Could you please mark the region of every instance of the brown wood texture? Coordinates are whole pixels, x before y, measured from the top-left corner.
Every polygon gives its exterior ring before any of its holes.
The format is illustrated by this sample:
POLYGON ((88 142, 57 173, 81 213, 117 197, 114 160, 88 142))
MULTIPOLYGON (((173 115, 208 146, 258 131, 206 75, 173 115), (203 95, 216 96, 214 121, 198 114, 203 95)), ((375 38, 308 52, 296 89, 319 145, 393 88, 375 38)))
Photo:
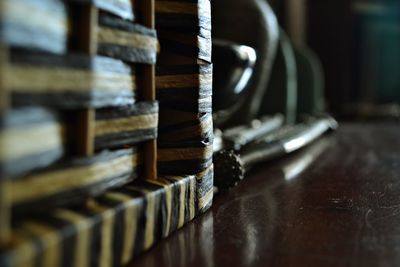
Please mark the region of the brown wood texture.
MULTIPOLYGON (((6 178, 0 169, 0 246, 7 243, 9 241, 10 231, 10 223, 9 194, 7 176, 6 178)), ((6 73, 7 57, 8 54, 6 46, 0 45, 0 117, 7 108, 9 104, 9 100, 7 86, 5 76, 6 73)), ((0 137, 0 151, 4 145, 2 139, 0 137)), ((0 14, 3 8, 2 7, 3 3, 0 3, 0 14)))
POLYGON ((94 131, 95 127, 95 109, 85 109, 77 112, 78 114, 78 122, 76 126, 77 127, 78 137, 76 140, 78 141, 77 152, 79 155, 90 156, 94 155, 94 139, 95 135, 94 131))
MULTIPOLYGON (((93 55, 97 53, 97 27, 99 10, 95 7, 87 5, 83 5, 81 14, 80 12, 81 30, 79 40, 79 47, 81 51, 88 54, 93 55)), ((95 124, 95 109, 86 109, 78 112, 79 121, 77 126, 78 136, 78 147, 77 147, 79 155, 92 156, 94 153, 94 140, 95 132, 94 134, 95 124)))
MULTIPOLYGON (((6 110, 9 105, 9 99, 6 81, 6 71, 8 56, 8 50, 4 45, 0 45, 0 112, 6 110)), ((0 13, 1 11, 1 5, 0 7, 0 13)))
MULTIPOLYGON (((143 101, 156 101, 155 78, 155 65, 144 65, 141 67, 142 83, 142 95, 143 101)), ((152 140, 145 143, 144 156, 145 175, 147 179, 153 180, 158 178, 157 169, 157 140, 152 140)), ((137 4, 140 11, 141 15, 139 19, 142 24, 147 27, 151 29, 155 29, 155 4, 154 0, 149 0, 143 1, 137 4)))
POLYGON ((209 212, 188 225, 168 239, 162 242, 151 251, 138 258, 132 266, 259 266, 397 266, 399 261, 400 237, 399 221, 400 185, 400 142, 399 135, 400 127, 399 123, 352 123, 341 125, 337 133, 324 137, 306 149, 287 158, 257 168, 238 187, 227 193, 215 197, 213 206, 209 212))
POLYGON ((9 182, 2 180, 4 181, 0 181, 0 235, 0 248, 4 245, 9 243, 10 237, 10 207, 9 202, 10 204, 9 187, 9 182))

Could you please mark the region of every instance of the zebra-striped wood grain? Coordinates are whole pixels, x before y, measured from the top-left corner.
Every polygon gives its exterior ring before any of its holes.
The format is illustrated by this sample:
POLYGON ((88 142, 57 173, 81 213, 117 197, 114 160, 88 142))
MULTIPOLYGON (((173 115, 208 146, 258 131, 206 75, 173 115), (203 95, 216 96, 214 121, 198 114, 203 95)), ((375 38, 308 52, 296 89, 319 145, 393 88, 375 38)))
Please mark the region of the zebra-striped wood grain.
POLYGON ((192 64, 190 65, 159 65, 156 69, 156 87, 157 97, 160 102, 177 101, 181 100, 201 103, 202 99, 210 98, 212 94, 212 64, 192 64))
POLYGON ((157 137, 158 117, 158 102, 139 102, 133 105, 125 106, 114 108, 108 108, 96 110, 95 137, 95 146, 96 150, 120 147, 124 145, 131 145, 140 142, 154 139, 157 137))
POLYGON ((98 41, 98 50, 99 54, 124 60, 129 62, 136 63, 155 64, 156 60, 156 54, 158 50, 158 42, 156 32, 155 30, 124 20, 110 16, 104 13, 100 13, 99 20, 99 24, 97 37, 98 41))
POLYGON ((185 121, 181 122, 177 122, 161 126, 158 130, 158 140, 161 142, 177 142, 195 140, 202 140, 206 138, 213 139, 213 122, 211 113, 203 113, 198 116, 192 120, 185 121))
POLYGON ((115 188, 133 180, 138 177, 138 168, 141 160, 140 155, 136 148, 132 148, 113 151, 106 151, 90 157, 72 158, 64 160, 49 168, 34 172, 18 177, 10 177, 11 204, 14 213, 23 215, 29 212, 49 210, 48 208, 78 203, 88 197, 98 195, 111 188, 115 188))
POLYGON ((202 140, 200 139, 182 142, 158 142, 158 167, 159 173, 166 175, 173 175, 194 174, 203 171, 212 165, 213 145, 213 140, 206 138, 202 140))
POLYGON ((123 62, 115 59, 99 56, 87 56, 80 54, 70 54, 61 56, 55 55, 35 53, 24 53, 13 51, 10 56, 11 62, 7 72, 7 80, 11 97, 12 104, 19 106, 24 105, 38 105, 51 106, 59 108, 72 108, 116 106, 133 104, 135 100, 135 92, 137 89, 135 71, 134 67, 123 62))
POLYGON ((118 266, 125 265, 132 261, 137 255, 150 248, 159 240, 168 236, 210 206, 211 201, 208 195, 213 191, 201 181, 205 179, 212 182, 212 177, 205 177, 211 174, 213 168, 209 168, 209 172, 191 176, 172 176, 162 177, 156 181, 150 180, 138 180, 123 188, 106 192, 100 198, 90 200, 87 205, 71 209, 56 209, 45 216, 28 218, 18 223, 15 227, 12 234, 14 242, 10 247, 0 253, 0 263, 1 267, 32 266, 42 267, 59 266, 83 267, 88 266, 118 266))
POLYGON ((204 36, 203 31, 211 32, 211 7, 210 0, 156 0, 155 10, 156 12, 156 29, 167 29, 182 32, 188 32, 204 36))
POLYGON ((160 50, 161 52, 158 61, 161 64, 179 64, 177 63, 185 64, 184 62, 195 64, 198 62, 204 61, 206 63, 211 63, 211 52, 212 48, 211 39, 211 33, 206 37, 185 33, 179 33, 171 31, 166 31, 158 30, 158 36, 160 44, 160 50), (174 60, 170 60, 173 56, 177 56, 178 58, 174 60))

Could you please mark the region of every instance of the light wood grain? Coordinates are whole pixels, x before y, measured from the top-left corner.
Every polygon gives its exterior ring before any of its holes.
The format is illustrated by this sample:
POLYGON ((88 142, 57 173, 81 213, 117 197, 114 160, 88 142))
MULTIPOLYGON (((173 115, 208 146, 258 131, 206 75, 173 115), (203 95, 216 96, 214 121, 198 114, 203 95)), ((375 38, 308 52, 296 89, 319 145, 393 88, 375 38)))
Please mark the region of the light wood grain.
POLYGON ((135 155, 127 155, 103 162, 100 162, 80 167, 70 168, 34 174, 12 182, 11 191, 11 199, 13 204, 17 204, 23 202, 28 202, 35 199, 52 195, 64 191, 71 190, 82 187, 89 186, 93 184, 99 183, 112 177, 127 173, 135 169, 139 163, 138 155, 134 154, 135 155), (32 190, 26 190, 26 188, 30 188, 32 190))
POLYGON ((138 48, 146 50, 154 51, 158 51, 158 43, 156 38, 142 34, 118 30, 107 27, 99 27, 97 37, 99 43, 106 43, 138 48))
POLYGON ((38 155, 48 151, 61 150, 65 140, 65 130, 64 125, 52 122, 38 125, 22 127, 20 128, 12 128, 1 130, 0 135, 1 144, 2 148, 0 152, 0 161, 6 162, 32 155, 38 155))
POLYGON ((136 90, 136 76, 131 74, 121 74, 103 71, 94 72, 93 70, 80 70, 64 68, 52 67, 26 66, 28 65, 11 64, 8 69, 8 84, 11 92, 30 93, 61 93, 65 92, 84 93, 94 89, 98 92, 119 92, 122 90, 131 88, 132 90, 136 90))
POLYGON ((143 115, 132 116, 125 118, 121 118, 106 120, 96 120, 95 135, 100 136, 110 134, 114 134, 124 132, 147 129, 156 128, 158 124, 158 114, 147 114, 143 115))

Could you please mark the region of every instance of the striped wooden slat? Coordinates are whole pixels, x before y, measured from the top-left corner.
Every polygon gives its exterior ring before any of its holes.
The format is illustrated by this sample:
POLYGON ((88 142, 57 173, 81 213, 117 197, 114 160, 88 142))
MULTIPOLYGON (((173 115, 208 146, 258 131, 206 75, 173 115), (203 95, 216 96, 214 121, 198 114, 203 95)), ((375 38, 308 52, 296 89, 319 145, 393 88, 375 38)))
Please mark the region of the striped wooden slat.
POLYGON ((199 139, 200 140, 181 142, 170 142, 168 143, 158 142, 158 169, 161 174, 171 175, 180 174, 194 174, 203 171, 212 165, 213 145, 213 140, 207 138, 203 140, 199 139))
POLYGON ((211 39, 211 31, 207 37, 192 34, 175 32, 171 30, 170 31, 164 30, 159 30, 158 34, 160 45, 160 49, 161 53, 158 59, 158 63, 163 64, 169 64, 173 65, 180 64, 201 64, 202 62, 207 63, 211 63, 211 52, 212 48, 211 39))
POLYGON ((193 174, 201 171, 207 168, 211 165, 212 161, 213 131, 211 114, 203 114, 201 117, 189 122, 185 122, 160 128, 158 143, 158 168, 160 173, 165 174, 193 174))
POLYGON ((214 179, 213 180, 214 174, 214 169, 213 164, 206 169, 200 173, 196 174, 197 192, 196 201, 196 206, 197 212, 204 212, 210 208, 212 204, 213 199, 214 181, 213 183, 214 179))
POLYGON ((203 170, 210 166, 212 159, 212 120, 211 116, 212 108, 212 64, 203 64, 201 65, 188 65, 158 66, 156 74, 156 83, 157 95, 160 105, 160 132, 158 150, 158 168, 161 174, 194 174, 203 170))
POLYGON ((0 41, 5 45, 44 51, 60 54, 66 52, 68 37, 68 23, 67 9, 63 0, 3 0, 0 18, 0 41))
MULTIPOLYGON (((157 99, 161 102, 166 103, 170 101, 182 100, 185 101, 201 103, 201 99, 206 99, 211 97, 212 93, 212 64, 196 64, 192 65, 159 65, 156 69, 156 85, 157 99)), ((205 112, 200 110, 197 112, 205 112)))
POLYGON ((203 211, 203 207, 209 206, 211 202, 207 196, 200 201, 196 200, 200 193, 209 190, 198 180, 205 179, 204 173, 197 176, 171 176, 163 177, 157 180, 138 180, 126 187, 108 192, 96 199, 90 200, 86 206, 73 209, 58 209, 41 218, 27 218, 16 225, 13 231, 13 244, 0 253, 0 265, 4 267, 25 266, 69 266, 73 267, 98 266, 121 266, 130 263, 137 255, 150 248, 159 240, 168 236, 203 211), (203 185, 203 189, 198 187, 203 185))
POLYGON ((12 103, 17 106, 24 105, 40 105, 51 106, 59 108, 70 108, 93 107, 116 106, 131 104, 135 101, 136 82, 135 71, 134 67, 115 59, 98 56, 87 56, 79 54, 70 54, 63 56, 33 53, 18 53, 14 51, 11 55, 11 62, 8 73, 7 80, 12 99, 12 103))
POLYGON ((212 144, 213 140, 212 117, 212 75, 211 52, 211 9, 209 0, 156 0, 155 6, 156 18, 156 25, 160 42, 160 49, 159 64, 156 70, 156 86, 157 98, 160 104, 159 140, 158 145, 158 169, 161 174, 194 174, 205 170, 212 165, 212 144))
POLYGON ((98 41, 98 52, 103 55, 121 59, 129 62, 138 63, 155 64, 156 60, 156 55, 158 48, 158 43, 156 33, 156 31, 148 28, 141 25, 132 23, 128 21, 112 17, 104 13, 100 13, 99 20, 99 24, 97 37, 98 41))
POLYGON ((191 120, 181 122, 177 122, 164 125, 159 128, 158 139, 161 142, 176 142, 187 141, 202 140, 208 138, 212 140, 213 136, 213 125, 212 114, 208 113, 204 113, 191 120))
MULTIPOLYGON (((0 249, 0 266, 118 266, 127 264, 138 255, 183 226, 197 215, 210 207, 213 193, 212 162, 212 129, 211 104, 212 86, 210 0, 161 1, 156 7, 157 19, 163 34, 161 47, 164 51, 160 58, 175 57, 173 66, 160 67, 157 73, 157 95, 160 101, 162 124, 158 161, 161 170, 171 176, 148 179, 134 179, 143 175, 143 151, 140 142, 156 138, 158 125, 158 107, 154 100, 154 91, 145 89, 154 85, 154 70, 149 69, 155 62, 159 46, 156 33, 146 21, 153 19, 136 1, 124 0, 6 0, 14 9, 12 19, 27 17, 26 21, 15 20, 23 31, 32 33, 31 39, 1 39, 2 43, 10 47, 10 64, 7 71, 7 88, 12 108, 30 105, 40 105, 57 109, 64 115, 63 119, 55 119, 52 127, 38 126, 46 137, 60 133, 62 143, 50 137, 25 146, 19 155, 27 155, 28 150, 36 153, 38 147, 43 149, 71 147, 73 132, 81 121, 88 128, 73 137, 82 137, 82 132, 91 130, 86 141, 94 141, 96 155, 90 156, 94 149, 89 149, 87 156, 78 158, 62 152, 51 167, 34 166, 8 177, 9 204, 13 217, 12 240, 0 249), (41 20, 31 19, 27 9, 15 10, 16 5, 55 8, 52 13, 47 10, 32 11, 32 15, 39 14, 41 20), (93 10, 96 15, 87 20, 77 15, 76 21, 68 21, 63 8, 66 1, 70 13, 81 15, 93 10), (68 33, 68 47, 85 54, 65 54, 68 33), (132 22, 137 16, 141 21, 147 28, 132 22), (177 113, 187 115, 180 117, 165 117, 177 113), (90 111, 84 117, 78 110, 90 111), (28 48, 22 52, 13 46, 28 48), (186 173, 194 175, 175 176, 180 173, 186 173), (145 63, 135 67, 131 63, 145 63), (36 39, 41 34, 48 38, 36 39), (64 55, 53 55, 47 52, 60 53, 64 55), (136 98, 148 102, 135 102, 136 98)), ((0 26, 9 26, 9 21, 0 18, 0 26)), ((31 128, 26 133, 36 133, 31 128)), ((0 140, 10 140, 0 136, 0 140)))
POLYGON ((159 63, 167 65, 198 64, 207 63, 211 63, 211 9, 209 0, 156 0, 155 11, 156 9, 156 22, 161 50, 158 60, 159 63))
POLYGON ((119 147, 126 145, 131 145, 140 142, 154 139, 157 137, 158 115, 158 102, 139 102, 133 105, 116 108, 110 108, 100 109, 96 111, 95 136, 95 146, 96 150, 119 147))
POLYGON ((208 34, 201 34, 205 31, 210 33, 211 29, 211 7, 210 0, 156 0, 155 10, 156 14, 156 29, 167 29, 182 32, 192 33, 203 36, 208 34))
MULTIPOLYGON (((160 104, 160 113, 166 112, 170 110, 176 111, 191 112, 195 114, 207 113, 211 113, 212 111, 212 100, 211 95, 210 97, 195 99, 190 99, 180 98, 168 100, 160 101, 159 106, 160 104)), ((164 124, 164 121, 159 123, 164 124)))
POLYGON ((100 194, 106 190, 120 186, 138 177, 138 170, 140 162, 140 154, 135 148, 112 151, 107 151, 96 155, 92 157, 74 158, 65 160, 57 164, 50 168, 28 174, 24 176, 10 178, 11 203, 14 213, 23 215, 29 212, 46 210, 51 207, 55 207, 63 205, 68 205, 72 203, 78 203, 90 196, 95 196, 100 194))

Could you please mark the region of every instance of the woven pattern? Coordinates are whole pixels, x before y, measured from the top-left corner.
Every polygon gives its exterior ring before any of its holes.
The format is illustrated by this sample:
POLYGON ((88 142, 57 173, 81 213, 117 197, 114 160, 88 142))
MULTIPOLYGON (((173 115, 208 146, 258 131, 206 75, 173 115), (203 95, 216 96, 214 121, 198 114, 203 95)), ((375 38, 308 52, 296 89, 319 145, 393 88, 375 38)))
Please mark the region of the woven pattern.
POLYGON ((0 132, 1 150, 0 154, 1 178, 1 188, 8 188, 0 193, 1 214, 0 243, 9 232, 7 213, 14 217, 52 208, 78 204, 89 197, 97 196, 109 189, 121 186, 142 175, 143 151, 141 143, 157 138, 158 114, 158 103, 153 101, 143 101, 144 90, 140 73, 143 64, 154 64, 158 46, 155 30, 147 28, 133 20, 135 16, 130 1, 76 1, 40 0, 36 1, 20 0, 6 0, 0 5, 2 40, 2 77, 6 77, 0 87, 1 96, 9 102, 1 106, 0 132))
POLYGON ((156 81, 157 97, 160 103, 160 113, 158 167, 160 172, 167 174, 174 173, 191 174, 205 170, 212 164, 212 99, 211 29, 210 0, 188 1, 170 1, 156 0, 156 21, 161 51, 156 73, 156 81))
POLYGON ((155 6, 157 32, 150 24, 152 9, 143 1, 116 0, 5 0, 0 2, 0 233, 0 266, 117 266, 129 264, 136 256, 211 207, 213 194, 212 138, 213 134, 211 99, 212 91, 210 1, 163 1, 155 6), (160 171, 160 177, 149 177, 149 166, 160 171), (163 36, 160 43, 159 30, 163 36), (157 57, 159 62, 154 71, 157 57))
POLYGON ((108 266, 119 266, 128 264, 134 257, 152 246, 158 241, 168 236, 174 231, 184 226, 184 224, 193 219, 197 213, 205 208, 206 197, 199 199, 195 196, 199 190, 196 180, 205 178, 198 175, 184 177, 174 176, 161 178, 156 181, 147 180, 137 181, 132 184, 121 189, 113 190, 94 200, 84 207, 73 209, 57 209, 43 218, 34 218, 20 222, 11 235, 17 242, 4 254, 0 256, 0 265, 5 267, 12 266, 28 266, 33 265, 38 266, 91 266, 95 265, 108 266), (44 249, 36 249, 40 246, 44 249))

